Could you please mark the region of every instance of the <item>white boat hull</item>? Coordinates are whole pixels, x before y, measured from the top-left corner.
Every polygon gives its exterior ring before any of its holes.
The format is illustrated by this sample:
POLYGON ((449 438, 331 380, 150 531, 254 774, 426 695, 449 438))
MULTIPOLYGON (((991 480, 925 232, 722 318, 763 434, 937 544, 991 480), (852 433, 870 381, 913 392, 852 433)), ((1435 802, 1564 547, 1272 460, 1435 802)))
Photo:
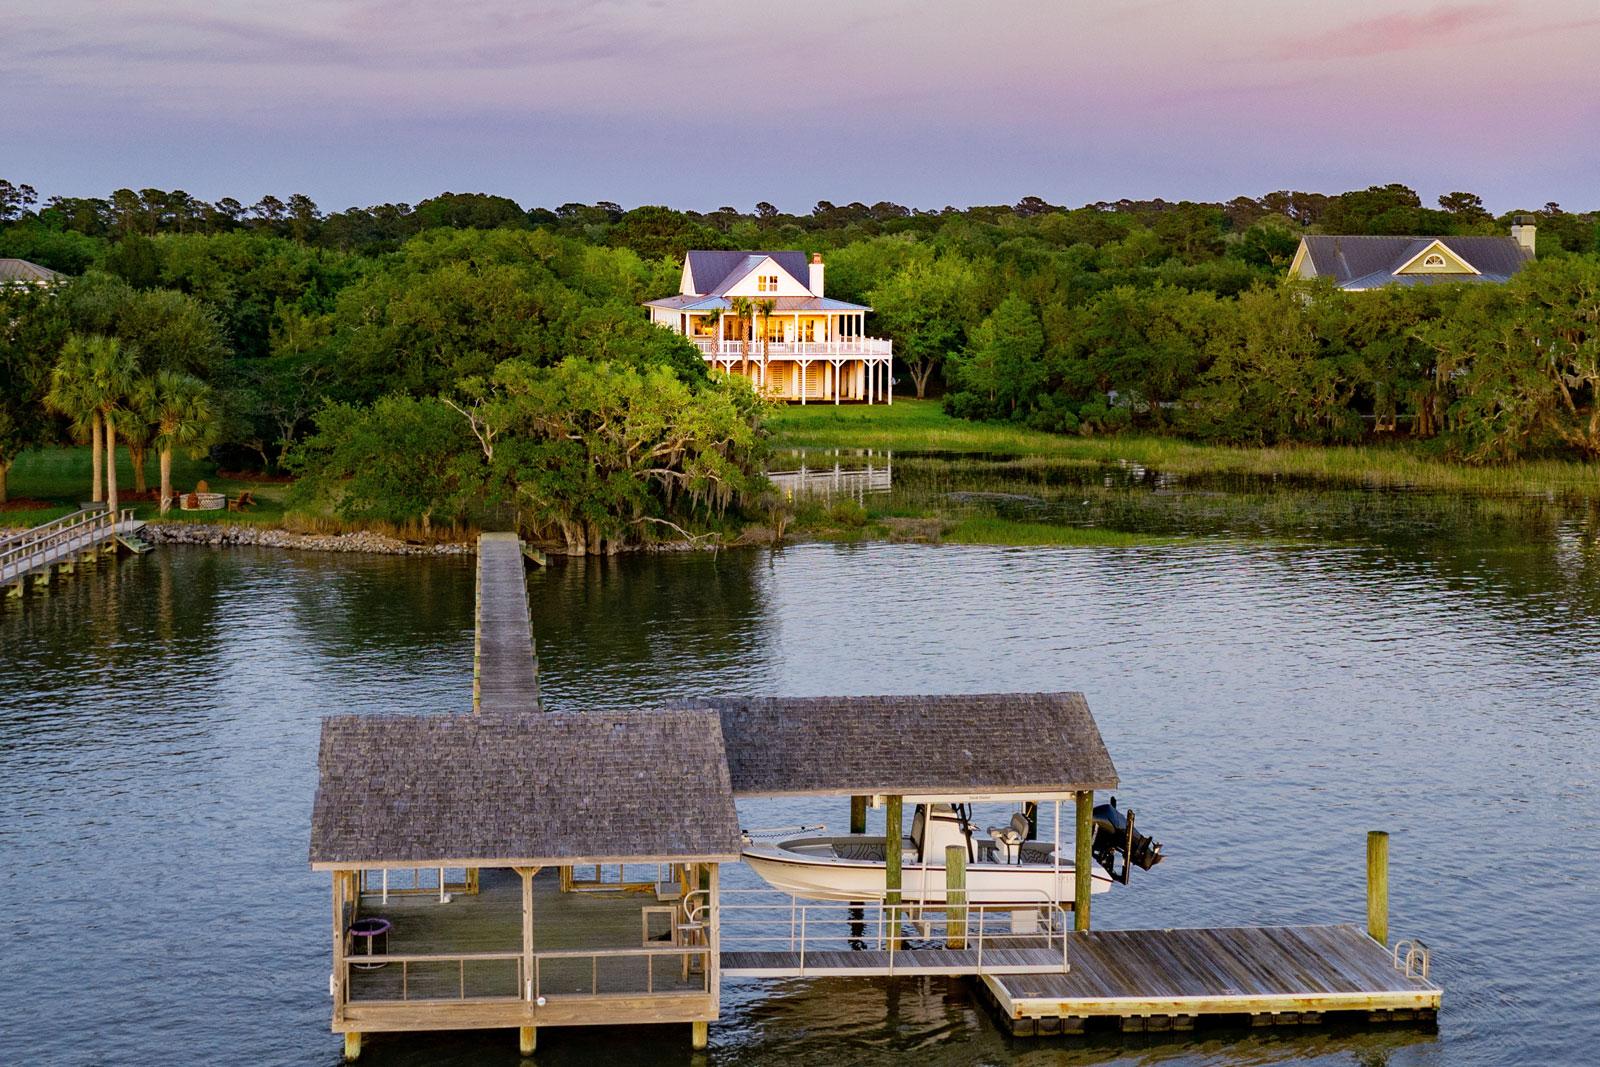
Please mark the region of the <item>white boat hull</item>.
MULTIPOLYGON (((864 901, 881 900, 886 892, 885 864, 882 860, 844 858, 794 851, 808 842, 786 842, 782 845, 758 844, 746 847, 742 858, 772 887, 792 896, 821 900, 864 901)), ((1015 864, 971 862, 966 869, 967 902, 972 905, 1039 906, 1053 901, 1068 904, 1075 897, 1075 873, 1073 867, 1031 863, 1015 864)), ((908 860, 902 866, 902 900, 907 903, 944 904, 946 893, 946 869, 944 863, 923 864, 908 860)), ((1108 892, 1113 881, 1107 873, 1097 868, 1092 872, 1091 893, 1108 892)))

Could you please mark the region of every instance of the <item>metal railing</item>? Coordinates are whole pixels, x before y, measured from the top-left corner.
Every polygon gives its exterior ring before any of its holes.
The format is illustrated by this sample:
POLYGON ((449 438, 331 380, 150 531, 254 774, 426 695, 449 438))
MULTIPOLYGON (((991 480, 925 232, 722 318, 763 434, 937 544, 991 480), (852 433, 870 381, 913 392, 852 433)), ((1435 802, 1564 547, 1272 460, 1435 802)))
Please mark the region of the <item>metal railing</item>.
MULTIPOLYGON (((1025 947, 1059 951, 1063 973, 1068 970, 1069 925, 1061 906, 1041 891, 1026 903, 987 904, 907 903, 824 901, 805 902, 767 889, 721 889, 718 913, 723 951, 781 951, 797 953, 797 969, 803 973, 808 952, 870 949, 888 952, 888 972, 894 974, 896 954, 907 949, 950 949, 975 953, 974 970, 982 974, 986 949, 1025 947), (1032 929, 1017 930, 1015 916, 1032 912, 1038 917, 1032 929)), ((685 909, 694 920, 698 905, 685 909)))
POLYGON ((114 515, 104 510, 83 510, 31 529, 16 538, 0 552, 0 583, 9 582, 37 568, 56 561, 76 550, 91 547, 113 536, 121 524, 133 522, 133 509, 123 509, 114 515))
POLYGON ((1419 939, 1401 939, 1396 942, 1392 951, 1392 962, 1395 969, 1402 970, 1407 978, 1418 977, 1424 980, 1428 980, 1431 964, 1431 954, 1427 945, 1419 939))
POLYGON ((531 975, 522 952, 346 954, 341 963, 342 990, 336 987, 332 993, 344 1003, 368 1004, 455 1001, 532 1001, 536 1003, 567 997, 639 996, 672 993, 709 993, 712 972, 710 946, 660 946, 633 948, 601 948, 540 951, 533 953, 531 975), (665 959, 678 964, 678 977, 674 982, 656 966, 665 959), (569 966, 587 960, 588 967, 569 966))

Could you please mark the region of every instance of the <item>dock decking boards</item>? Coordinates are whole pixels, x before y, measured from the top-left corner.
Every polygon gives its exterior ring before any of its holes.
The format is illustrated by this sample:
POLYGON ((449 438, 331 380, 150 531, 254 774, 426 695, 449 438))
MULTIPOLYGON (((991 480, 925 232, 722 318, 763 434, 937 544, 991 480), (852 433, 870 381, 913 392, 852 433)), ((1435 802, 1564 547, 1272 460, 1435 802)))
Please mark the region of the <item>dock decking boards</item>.
POLYGON ((474 700, 474 713, 486 715, 518 715, 540 712, 536 654, 532 637, 522 545, 515 533, 487 533, 480 536, 478 560, 474 700))
POLYGON ((983 978, 1003 1017, 1020 1022, 1019 1032, 1034 1033, 1032 1020, 1081 1020, 1095 1018, 1190 1020, 1203 1015, 1285 1016, 1282 1021, 1297 1022, 1329 1012, 1390 1012, 1431 1014, 1438 1009, 1442 990, 1432 982, 1394 968, 1389 952, 1353 924, 1314 926, 1074 932, 1069 937, 1070 972, 983 978))

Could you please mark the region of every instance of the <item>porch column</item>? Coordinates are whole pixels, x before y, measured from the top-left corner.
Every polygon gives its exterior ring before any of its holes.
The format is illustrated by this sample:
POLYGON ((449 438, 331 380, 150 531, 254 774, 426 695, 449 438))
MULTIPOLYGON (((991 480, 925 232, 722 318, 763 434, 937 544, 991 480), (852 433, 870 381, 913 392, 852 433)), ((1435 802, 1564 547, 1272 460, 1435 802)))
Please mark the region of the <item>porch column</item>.
POLYGON ((886 387, 886 403, 892 406, 893 396, 892 357, 884 360, 884 371, 886 387))
POLYGON ((833 371, 834 399, 836 406, 839 405, 842 381, 842 362, 836 360, 832 366, 833 371))
POLYGON ((799 373, 799 368, 800 364, 797 362, 791 362, 791 388, 790 390, 791 396, 800 391, 798 384, 800 380, 799 373))
POLYGON ((800 388, 800 397, 801 405, 805 407, 808 388, 808 380, 809 360, 804 360, 799 362, 800 388))
POLYGON ((1074 875, 1074 929, 1078 931, 1089 931, 1090 927, 1092 877, 1093 791, 1079 791, 1076 795, 1076 811, 1074 875))

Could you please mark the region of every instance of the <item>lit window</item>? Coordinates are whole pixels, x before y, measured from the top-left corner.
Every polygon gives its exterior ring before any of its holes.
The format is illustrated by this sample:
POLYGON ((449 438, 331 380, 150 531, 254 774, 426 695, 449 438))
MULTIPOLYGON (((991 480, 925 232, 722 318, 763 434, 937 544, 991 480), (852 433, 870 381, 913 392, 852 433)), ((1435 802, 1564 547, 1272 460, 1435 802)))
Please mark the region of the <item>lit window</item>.
POLYGON ((776 292, 778 288, 778 276, 758 276, 758 292, 776 292))

